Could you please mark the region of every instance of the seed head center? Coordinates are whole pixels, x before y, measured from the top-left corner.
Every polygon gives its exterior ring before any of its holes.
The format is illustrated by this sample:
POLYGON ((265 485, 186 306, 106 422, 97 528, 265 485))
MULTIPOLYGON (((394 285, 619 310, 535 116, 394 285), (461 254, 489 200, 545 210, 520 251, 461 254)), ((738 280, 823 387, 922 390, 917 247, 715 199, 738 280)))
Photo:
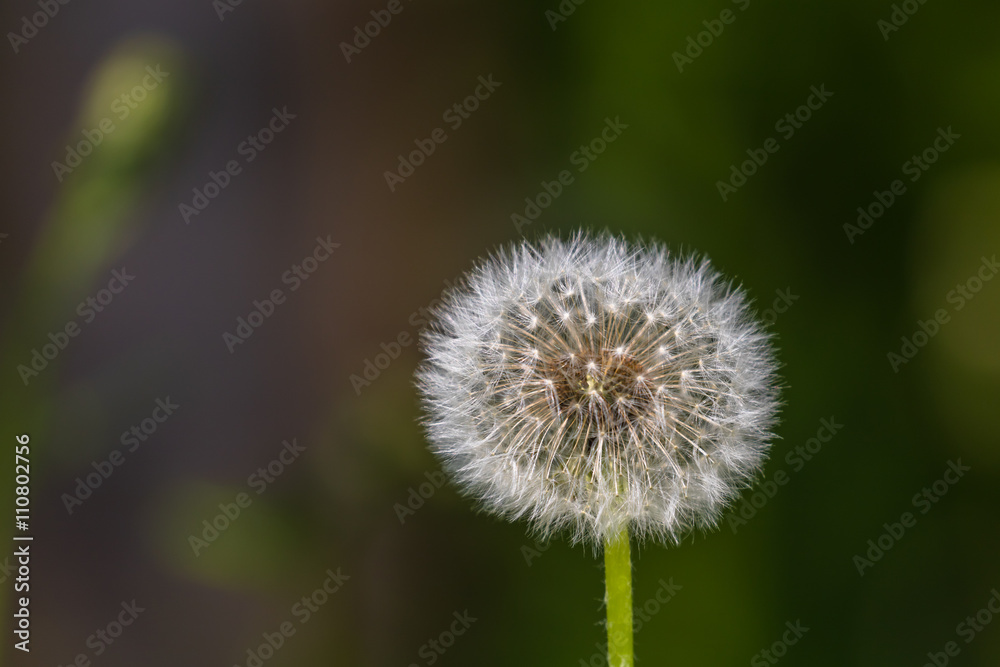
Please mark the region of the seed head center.
POLYGON ((648 412, 651 406, 652 395, 643 379, 642 368, 636 360, 628 355, 600 351, 595 353, 582 353, 545 365, 544 374, 551 384, 556 399, 553 407, 559 414, 579 421, 581 425, 605 432, 625 427, 648 412))

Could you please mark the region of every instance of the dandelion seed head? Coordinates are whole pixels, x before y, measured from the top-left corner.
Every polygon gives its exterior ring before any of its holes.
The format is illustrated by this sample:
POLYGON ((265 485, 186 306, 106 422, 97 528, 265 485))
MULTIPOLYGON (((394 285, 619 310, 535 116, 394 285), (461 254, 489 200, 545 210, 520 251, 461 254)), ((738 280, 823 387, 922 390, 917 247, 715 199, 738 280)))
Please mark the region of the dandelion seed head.
POLYGON ((567 240, 549 236, 536 245, 524 242, 507 248, 480 262, 461 284, 446 295, 422 341, 427 357, 416 373, 426 412, 424 423, 432 449, 461 489, 490 511, 511 519, 525 518, 541 536, 567 530, 572 540, 597 544, 627 527, 636 536, 676 542, 693 529, 714 528, 726 506, 753 481, 766 455, 777 410, 776 364, 767 334, 753 318, 745 294, 722 278, 705 260, 672 256, 661 244, 634 245, 609 235, 594 237, 581 233, 567 240))

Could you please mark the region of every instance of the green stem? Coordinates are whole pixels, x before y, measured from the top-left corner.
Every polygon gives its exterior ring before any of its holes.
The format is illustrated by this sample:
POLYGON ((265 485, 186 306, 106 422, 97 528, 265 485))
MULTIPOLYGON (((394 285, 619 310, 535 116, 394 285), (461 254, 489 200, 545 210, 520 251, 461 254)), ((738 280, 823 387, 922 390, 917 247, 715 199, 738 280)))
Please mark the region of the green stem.
POLYGON ((633 614, 630 545, 627 526, 618 536, 606 538, 604 555, 605 563, 608 648, 608 667, 633 667, 633 614))

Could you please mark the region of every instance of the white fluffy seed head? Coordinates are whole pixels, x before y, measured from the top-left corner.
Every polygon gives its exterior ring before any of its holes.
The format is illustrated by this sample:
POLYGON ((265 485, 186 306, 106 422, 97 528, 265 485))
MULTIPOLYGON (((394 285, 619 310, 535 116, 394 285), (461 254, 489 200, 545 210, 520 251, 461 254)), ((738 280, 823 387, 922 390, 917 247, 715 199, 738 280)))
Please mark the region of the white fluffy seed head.
POLYGON ((462 490, 477 499, 485 509, 511 519, 526 518, 543 537, 568 528, 572 541, 599 544, 627 527, 633 535, 677 542, 693 528, 714 528, 723 509, 754 479, 766 455, 777 410, 776 365, 767 334, 752 317, 745 295, 719 276, 706 261, 672 257, 661 244, 633 245, 614 237, 578 234, 568 241, 549 236, 536 246, 522 242, 481 261, 459 286, 447 293, 422 341, 427 357, 416 373, 426 410, 425 425, 432 449, 462 490))

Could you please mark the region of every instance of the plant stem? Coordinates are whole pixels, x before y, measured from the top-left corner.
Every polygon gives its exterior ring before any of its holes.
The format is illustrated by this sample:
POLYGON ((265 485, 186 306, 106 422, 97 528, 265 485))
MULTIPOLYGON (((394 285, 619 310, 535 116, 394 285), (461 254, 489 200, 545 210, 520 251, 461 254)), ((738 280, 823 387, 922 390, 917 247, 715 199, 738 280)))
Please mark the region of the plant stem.
POLYGON ((605 567, 608 650, 608 667, 633 667, 633 614, 630 545, 627 526, 617 537, 606 538, 604 551, 605 567))

